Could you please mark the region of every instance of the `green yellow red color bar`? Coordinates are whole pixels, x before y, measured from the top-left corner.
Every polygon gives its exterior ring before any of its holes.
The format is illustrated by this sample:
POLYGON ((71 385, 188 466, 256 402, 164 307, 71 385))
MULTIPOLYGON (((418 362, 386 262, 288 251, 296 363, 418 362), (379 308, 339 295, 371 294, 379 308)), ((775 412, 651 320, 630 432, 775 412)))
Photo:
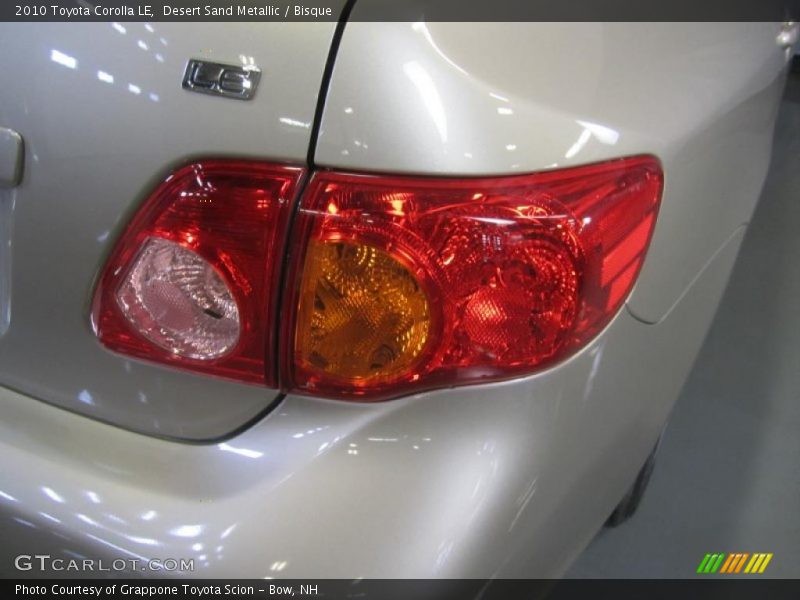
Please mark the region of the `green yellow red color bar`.
POLYGON ((740 573, 753 574, 759 574, 764 572, 767 566, 773 557, 773 553, 710 553, 705 555, 698 567, 696 572, 699 574, 712 574, 716 573, 727 574, 736 574, 740 573))

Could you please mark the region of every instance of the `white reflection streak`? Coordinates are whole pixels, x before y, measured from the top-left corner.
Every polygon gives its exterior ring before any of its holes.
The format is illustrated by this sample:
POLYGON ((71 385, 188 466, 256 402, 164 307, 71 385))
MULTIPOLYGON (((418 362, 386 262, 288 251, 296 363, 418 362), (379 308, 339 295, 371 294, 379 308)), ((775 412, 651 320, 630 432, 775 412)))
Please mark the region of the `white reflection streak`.
POLYGON ((522 515, 525 509, 534 495, 537 488, 536 485, 539 478, 534 478, 531 482, 526 490, 523 494, 517 501, 519 508, 507 531, 511 532, 522 515))
POLYGON ((438 131, 440 138, 444 144, 447 140, 447 125, 445 111, 440 96, 433 80, 425 69, 417 61, 411 61, 404 64, 403 68, 405 73, 415 86, 426 108, 438 131))
POLYGON ((220 450, 237 454, 248 458, 255 459, 263 457, 263 452, 258 451, 249 449, 231 446, 230 444, 226 443, 222 443, 217 446, 220 450))
POLYGON ((590 372, 587 378, 583 395, 584 399, 589 398, 592 390, 595 379, 601 363, 604 347, 602 344, 590 350, 590 355, 592 358, 592 364, 590 372))
POLYGON ((45 486, 41 488, 44 493, 50 498, 55 501, 59 503, 63 503, 65 502, 64 498, 57 493, 51 488, 45 486))
POLYGON ((35 529, 37 526, 33 523, 24 519, 18 517, 14 517, 13 520, 18 523, 35 529))
POLYGON ((124 524, 122 525, 128 524, 126 520, 114 514, 108 513, 107 512, 106 516, 108 519, 119 524, 124 524))
POLYGON ((591 132, 587 129, 583 129, 580 135, 573 145, 569 148, 565 154, 565 158, 571 158, 578 154, 581 151, 591 138, 591 132))
POLYGON ((599 143, 606 145, 614 145, 618 142, 620 135, 618 131, 605 126, 589 122, 577 120, 577 122, 583 129, 576 142, 566 151, 565 158, 571 158, 575 156, 582 150, 593 136, 599 143))
POLYGON ((490 91, 489 96, 494 98, 503 102, 509 102, 510 100, 506 97, 490 91))
POLYGON ((468 75, 468 73, 445 54, 438 46, 433 39, 427 26, 424 22, 416 22, 412 24, 412 30, 422 34, 437 54, 451 66, 463 74, 468 75))
POLYGON ((197 537, 202 533, 203 529, 203 525, 184 525, 171 530, 170 533, 178 537, 197 537))
POLYGON ((14 497, 9 494, 5 493, 7 492, 0 491, 0 497, 1 497, 12 502, 18 502, 18 500, 14 497))
POLYGON ((282 117, 278 120, 282 123, 293 126, 306 128, 310 128, 311 124, 290 118, 286 117, 282 117))
POLYGON ((66 54, 55 49, 52 49, 51 52, 50 59, 54 62, 61 65, 71 69, 76 69, 78 65, 78 61, 73 57, 66 54))
POLYGON ((132 542, 144 545, 157 546, 163 545, 158 541, 154 539, 134 536, 124 536, 132 542))
POLYGON ((48 514, 48 513, 43 512, 39 512, 39 515, 43 517, 44 518, 56 523, 61 523, 61 520, 48 514))
POLYGON ((513 220, 507 219, 487 217, 467 217, 467 219, 480 222, 501 226, 508 226, 515 225, 517 222, 513 220))
POLYGON ((96 527, 100 527, 99 523, 95 521, 86 515, 84 514, 77 514, 76 517, 80 520, 88 524, 96 527))
POLYGON ((114 83, 114 79, 113 75, 101 70, 97 70, 97 77, 99 80, 104 82, 113 84, 114 83))
POLYGON ((436 558, 435 565, 435 570, 438 571, 442 568, 449 556, 452 551, 455 543, 451 540, 445 540, 440 544, 439 549, 438 547, 439 552, 436 558))
POLYGON ((237 524, 233 524, 224 530, 220 536, 220 539, 224 539, 228 537, 233 531, 237 526, 237 524))
POLYGON ((591 133, 597 140, 599 142, 606 145, 614 145, 618 142, 620 135, 618 131, 608 127, 594 123, 578 120, 576 122, 583 127, 591 132, 591 133))

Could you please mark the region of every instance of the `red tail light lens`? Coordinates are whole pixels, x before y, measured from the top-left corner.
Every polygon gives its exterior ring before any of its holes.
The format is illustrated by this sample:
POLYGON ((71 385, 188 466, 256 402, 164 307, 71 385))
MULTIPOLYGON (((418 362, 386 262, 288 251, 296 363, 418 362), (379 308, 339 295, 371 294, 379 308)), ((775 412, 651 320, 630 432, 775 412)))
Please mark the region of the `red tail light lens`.
POLYGON ((315 175, 302 199, 293 234, 293 260, 288 289, 292 290, 283 337, 283 385, 300 392, 362 400, 377 400, 422 389, 494 380, 531 373, 575 352, 606 326, 628 296, 641 266, 655 222, 662 186, 662 172, 656 158, 637 157, 600 164, 523 176, 471 179, 380 177, 322 172, 315 175))
POLYGON ((275 318, 278 281, 289 213, 303 169, 248 161, 215 160, 196 163, 182 168, 166 179, 149 197, 121 237, 109 259, 96 290, 92 310, 94 328, 103 344, 118 352, 195 371, 250 382, 277 385, 271 353, 275 340, 275 318))
POLYGON ((164 181, 145 202, 117 243, 99 280, 92 308, 93 327, 103 344, 118 352, 198 372, 335 398, 374 401, 431 388, 491 381, 535 372, 576 352, 609 323, 631 291, 642 264, 655 223, 663 182, 659 161, 647 156, 524 176, 464 179, 389 177, 322 172, 314 175, 304 194, 293 226, 281 332, 281 378, 274 372, 280 271, 292 203, 304 170, 249 161, 207 160, 180 169, 164 181))

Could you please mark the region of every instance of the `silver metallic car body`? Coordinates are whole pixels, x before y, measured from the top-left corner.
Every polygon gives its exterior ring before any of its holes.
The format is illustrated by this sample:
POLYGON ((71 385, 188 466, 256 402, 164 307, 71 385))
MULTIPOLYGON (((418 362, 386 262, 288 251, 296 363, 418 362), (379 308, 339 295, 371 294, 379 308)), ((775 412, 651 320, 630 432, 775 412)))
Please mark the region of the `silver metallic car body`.
POLYGON ((21 540, 0 548, 0 571, 25 547, 90 557, 195 557, 202 575, 264 577, 427 577, 552 576, 560 574, 595 533, 630 484, 661 431, 719 301, 766 172, 772 131, 788 54, 775 44, 776 24, 349 24, 344 31, 327 95, 314 161, 319 166, 353 170, 462 175, 528 172, 647 152, 661 158, 667 180, 656 232, 641 278, 627 306, 595 340, 574 357, 537 375, 502 383, 441 390, 372 406, 287 396, 270 415, 223 443, 192 445, 129 432, 34 400, 30 396, 141 432, 198 440, 225 434, 259 413, 275 396, 267 390, 176 372, 117 356, 99 347, 88 326, 87 305, 94 278, 120 227, 156 177, 191 155, 242 155, 304 163, 332 25, 204 27, 204 48, 221 63, 252 55, 264 74, 252 103, 202 97, 179 89, 184 62, 197 52, 197 26, 156 25, 168 43, 170 68, 161 70, 149 53, 109 25, 51 26, 25 32, 18 24, 3 31, 20 77, 36 65, 33 91, 3 90, 0 126, 16 128, 29 143, 24 184, 1 198, 13 221, 12 324, 0 341, 0 381, 12 389, 0 389, 0 538, 21 540), (94 49, 105 38, 130 42, 131 49, 99 57, 94 49), (101 97, 86 98, 74 80, 84 67, 101 97), (78 70, 52 63, 50 49, 74 53, 78 70), (102 60, 117 68, 114 86, 96 78, 102 60), (140 95, 123 86, 140 80, 140 95))
POLYGON ((98 343, 88 320, 90 296, 100 267, 131 215, 150 190, 176 166, 199 156, 250 157, 305 164, 314 113, 335 23, 227 24, 223 30, 216 24, 157 23, 149 30, 141 23, 5 24, 1 26, 10 79, 27 83, 0 91, 0 122, 20 132, 27 147, 23 184, 4 193, 3 205, 12 223, 13 255, 11 325, 0 341, 0 383, 36 397, 131 429, 174 438, 207 439, 226 435, 263 411, 277 395, 275 391, 170 370, 110 353, 98 343), (253 100, 242 102, 190 93, 181 87, 186 62, 193 58, 261 67, 263 79, 253 100))

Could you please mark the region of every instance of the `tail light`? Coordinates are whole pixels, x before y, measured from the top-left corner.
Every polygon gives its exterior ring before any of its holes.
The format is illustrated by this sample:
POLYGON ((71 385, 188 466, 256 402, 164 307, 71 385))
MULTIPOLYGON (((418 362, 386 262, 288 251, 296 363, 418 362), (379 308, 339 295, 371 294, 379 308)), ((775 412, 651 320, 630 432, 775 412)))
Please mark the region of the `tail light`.
POLYGON ((333 397, 374 400, 422 389, 495 380, 532 372, 574 353, 608 324, 629 293, 641 266, 655 221, 662 183, 660 167, 654 158, 640 157, 577 168, 524 176, 475 179, 380 177, 322 172, 315 175, 301 201, 292 241, 295 251, 289 289, 295 290, 283 337, 284 385, 297 391, 333 397))
POLYGON ((117 351, 210 374, 271 385, 307 394, 363 401, 379 400, 425 389, 497 380, 535 372, 576 352, 610 322, 633 287, 653 231, 663 182, 659 161, 647 156, 531 175, 466 179, 392 177, 316 172, 303 193, 289 239, 289 268, 285 287, 279 281, 290 203, 303 171, 237 160, 204 162, 177 171, 147 201, 120 240, 102 276, 93 307, 94 324, 101 341, 117 351), (274 372, 271 352, 279 332, 280 378, 274 372), (279 320, 277 289, 283 288, 279 320))
POLYGON ((93 323, 99 339, 110 348, 122 353, 191 370, 251 382, 276 385, 273 355, 277 282, 289 212, 303 169, 245 161, 207 161, 186 166, 168 177, 145 202, 116 245, 98 285, 93 306, 93 323))

